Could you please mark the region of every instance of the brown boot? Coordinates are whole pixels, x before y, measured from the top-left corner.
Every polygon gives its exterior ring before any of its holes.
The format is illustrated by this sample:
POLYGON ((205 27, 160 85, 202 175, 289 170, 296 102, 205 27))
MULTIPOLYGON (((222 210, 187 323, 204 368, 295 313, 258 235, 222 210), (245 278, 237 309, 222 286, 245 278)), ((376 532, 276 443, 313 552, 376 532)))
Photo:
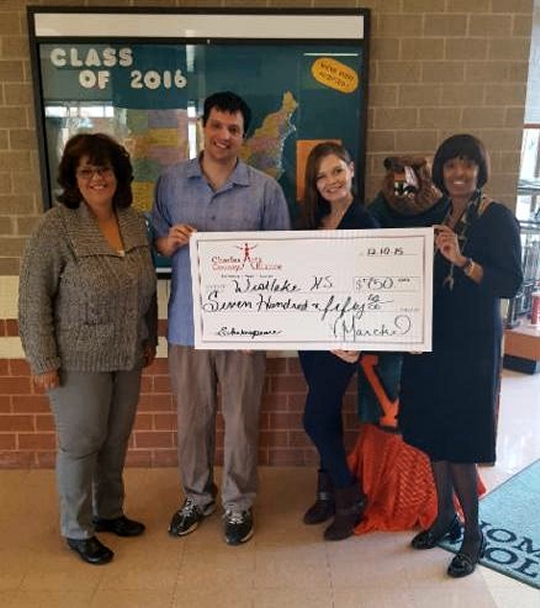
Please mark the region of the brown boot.
POLYGON ((328 474, 325 470, 320 469, 318 472, 318 478, 316 500, 314 504, 307 510, 303 517, 303 522, 308 525, 318 524, 326 521, 334 515, 335 509, 335 504, 333 492, 333 486, 330 478, 328 474))
POLYGON ((354 485, 343 488, 337 488, 334 490, 336 511, 333 523, 325 530, 324 535, 325 540, 342 540, 352 535, 355 527, 360 521, 364 510, 366 506, 366 497, 361 490, 357 482, 354 485))

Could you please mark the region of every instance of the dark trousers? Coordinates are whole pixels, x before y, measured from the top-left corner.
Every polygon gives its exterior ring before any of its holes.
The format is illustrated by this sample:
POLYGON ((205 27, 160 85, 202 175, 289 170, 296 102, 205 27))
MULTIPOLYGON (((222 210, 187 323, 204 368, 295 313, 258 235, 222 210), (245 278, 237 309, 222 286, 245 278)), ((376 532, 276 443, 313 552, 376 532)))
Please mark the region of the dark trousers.
POLYGON ((320 457, 321 468, 328 472, 335 487, 346 487, 354 483, 354 477, 349 470, 344 443, 342 413, 343 397, 350 381, 357 369, 358 363, 353 364, 345 362, 335 355, 328 351, 299 351, 300 362, 308 387, 308 392, 303 419, 304 428, 316 447, 320 457))

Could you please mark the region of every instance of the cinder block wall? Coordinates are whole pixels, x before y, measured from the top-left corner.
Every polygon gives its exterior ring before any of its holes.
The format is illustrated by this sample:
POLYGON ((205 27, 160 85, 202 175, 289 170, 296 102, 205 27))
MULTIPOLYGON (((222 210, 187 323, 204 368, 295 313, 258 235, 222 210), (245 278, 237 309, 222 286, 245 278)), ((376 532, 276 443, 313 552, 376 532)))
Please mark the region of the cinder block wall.
MULTIPOLYGON (((488 190, 493 197, 515 208, 534 0, 278 0, 244 1, 112 0, 107 6, 136 6, 267 7, 317 9, 366 7, 372 10, 366 179, 366 196, 370 200, 379 188, 383 170, 382 161, 387 155, 405 153, 432 154, 445 135, 468 130, 484 140, 492 156, 492 175, 488 190)), ((54 457, 54 430, 46 398, 32 390, 17 335, 16 294, 20 258, 25 242, 42 211, 41 190, 32 94, 32 83, 26 20, 26 6, 104 6, 103 0, 1 0, 0 5, 0 467, 52 466, 54 457)), ((294 465, 315 464, 315 455, 301 428, 301 413, 305 391, 295 356, 274 358, 269 361, 261 434, 260 463, 265 464, 294 465)), ((175 465, 175 419, 163 350, 160 357, 145 375, 140 409, 129 455, 129 465, 175 465)), ((350 390, 345 414, 348 443, 353 443, 357 430, 354 412, 354 387, 350 390)), ((161 317, 165 316, 166 287, 160 290, 161 317)))

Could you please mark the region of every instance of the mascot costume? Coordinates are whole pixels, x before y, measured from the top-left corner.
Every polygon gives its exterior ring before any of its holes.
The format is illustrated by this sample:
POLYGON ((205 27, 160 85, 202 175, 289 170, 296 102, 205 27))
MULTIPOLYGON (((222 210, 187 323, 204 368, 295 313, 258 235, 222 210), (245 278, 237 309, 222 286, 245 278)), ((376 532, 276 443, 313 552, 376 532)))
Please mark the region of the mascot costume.
MULTIPOLYGON (((349 457, 349 463, 368 498, 368 504, 362 520, 354 530, 358 534, 373 530, 407 530, 415 527, 428 528, 435 518, 437 511, 437 499, 430 464, 426 455, 404 442, 400 436, 398 427, 399 389, 402 358, 400 353, 376 352, 362 352, 358 377, 358 412, 362 427, 355 446, 349 457)), ((443 222, 449 204, 432 182, 430 167, 426 158, 414 156, 387 157, 384 162, 385 172, 381 190, 367 208, 383 228, 402 228, 427 227, 443 222)), ((484 491, 480 481, 479 491, 484 491)))

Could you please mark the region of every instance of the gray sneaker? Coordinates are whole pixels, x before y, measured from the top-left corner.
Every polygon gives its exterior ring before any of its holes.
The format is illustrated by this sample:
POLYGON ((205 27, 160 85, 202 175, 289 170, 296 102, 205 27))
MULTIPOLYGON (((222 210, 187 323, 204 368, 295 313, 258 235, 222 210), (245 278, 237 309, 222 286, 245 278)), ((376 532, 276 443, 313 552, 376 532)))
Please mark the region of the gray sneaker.
POLYGON ((239 545, 248 541, 253 535, 253 522, 252 511, 251 508, 243 511, 238 511, 230 509, 226 510, 223 516, 224 522, 224 533, 226 543, 230 545, 239 545))
POLYGON ((203 519, 211 515, 216 510, 216 504, 213 500, 202 508, 190 497, 185 499, 181 508, 175 512, 170 522, 168 531, 171 536, 184 536, 196 530, 203 519))

